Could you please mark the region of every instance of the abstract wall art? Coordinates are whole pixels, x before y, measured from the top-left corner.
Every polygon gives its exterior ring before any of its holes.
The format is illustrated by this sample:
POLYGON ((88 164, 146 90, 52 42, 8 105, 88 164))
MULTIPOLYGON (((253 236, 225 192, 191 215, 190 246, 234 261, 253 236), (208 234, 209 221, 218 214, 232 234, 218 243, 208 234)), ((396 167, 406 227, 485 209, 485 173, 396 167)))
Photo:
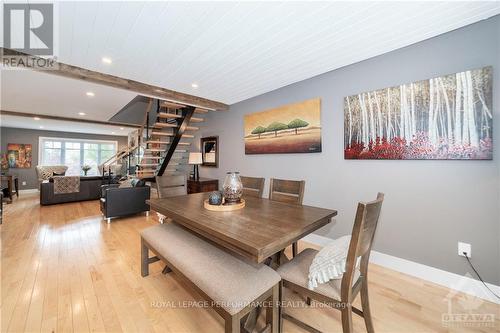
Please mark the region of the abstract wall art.
POLYGON ((484 67, 394 87, 372 91, 346 97, 344 101, 344 159, 442 159, 465 160, 485 160, 492 159, 493 150, 492 143, 492 67, 484 67))
POLYGON ((321 100, 316 98, 260 112, 249 114, 244 116, 245 154, 265 154, 288 153, 306 153, 321 152, 321 122, 320 118, 321 110, 321 100))
POLYGON ((8 164, 10 168, 31 168, 32 164, 32 144, 13 144, 9 143, 7 146, 7 158, 8 164))

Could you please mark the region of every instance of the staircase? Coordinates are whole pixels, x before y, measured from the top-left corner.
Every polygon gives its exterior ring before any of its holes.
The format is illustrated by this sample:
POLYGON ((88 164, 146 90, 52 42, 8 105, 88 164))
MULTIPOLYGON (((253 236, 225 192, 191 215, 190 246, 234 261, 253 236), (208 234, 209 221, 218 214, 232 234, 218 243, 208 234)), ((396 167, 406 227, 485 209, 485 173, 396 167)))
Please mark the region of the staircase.
POLYGON ((187 172, 188 155, 194 136, 194 132, 200 128, 193 124, 205 121, 199 115, 207 113, 208 110, 166 101, 158 100, 151 100, 148 106, 143 126, 139 131, 139 143, 143 148, 140 154, 135 177, 150 181, 154 181, 154 176, 161 176, 165 174, 182 173, 187 172), (152 111, 154 103, 156 106, 156 111, 152 111))
POLYGON ((110 175, 112 171, 112 167, 118 165, 124 165, 128 173, 129 167, 132 163, 131 159, 136 153, 139 147, 140 146, 136 145, 132 147, 120 148, 117 153, 104 162, 98 166, 98 168, 102 175, 110 175))

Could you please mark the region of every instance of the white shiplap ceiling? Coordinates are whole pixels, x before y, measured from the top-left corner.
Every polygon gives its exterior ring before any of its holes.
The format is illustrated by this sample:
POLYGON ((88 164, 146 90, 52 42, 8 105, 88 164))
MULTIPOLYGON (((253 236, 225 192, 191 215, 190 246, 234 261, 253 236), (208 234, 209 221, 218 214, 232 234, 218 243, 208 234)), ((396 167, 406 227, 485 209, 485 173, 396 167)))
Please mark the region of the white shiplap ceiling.
POLYGON ((59 58, 63 62, 231 104, 325 72, 412 44, 487 18, 500 13, 500 1, 426 2, 63 2, 59 3, 59 58), (112 59, 112 65, 103 64, 100 59, 105 56, 112 59), (199 89, 192 89, 191 83, 198 83, 199 89))

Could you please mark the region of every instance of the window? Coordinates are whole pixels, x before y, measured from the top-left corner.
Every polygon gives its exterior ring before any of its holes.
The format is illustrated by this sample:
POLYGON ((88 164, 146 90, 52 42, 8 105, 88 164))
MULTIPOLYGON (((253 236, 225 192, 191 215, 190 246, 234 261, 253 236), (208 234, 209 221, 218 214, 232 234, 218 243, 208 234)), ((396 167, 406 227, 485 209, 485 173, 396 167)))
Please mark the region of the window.
POLYGON ((117 153, 117 141, 108 141, 75 139, 40 137, 39 142, 39 165, 64 165, 68 166, 67 175, 79 175, 83 173, 81 169, 82 165, 90 165, 91 168, 87 175, 98 175, 98 166, 117 153))

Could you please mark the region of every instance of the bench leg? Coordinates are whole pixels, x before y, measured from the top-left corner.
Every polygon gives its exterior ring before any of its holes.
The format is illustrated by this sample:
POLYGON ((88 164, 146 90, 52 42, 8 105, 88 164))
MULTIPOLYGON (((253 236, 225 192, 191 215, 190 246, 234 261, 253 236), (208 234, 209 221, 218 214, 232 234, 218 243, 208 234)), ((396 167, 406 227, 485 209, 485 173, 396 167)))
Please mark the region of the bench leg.
POLYGON ((274 333, 278 333, 279 329, 279 299, 280 301, 279 292, 279 284, 276 284, 272 289, 272 294, 269 300, 272 304, 266 308, 266 324, 270 326, 271 326, 271 332, 274 333))
POLYGON ((149 250, 145 243, 143 239, 141 237, 141 276, 144 277, 149 275, 149 250))
POLYGON ((235 315, 225 320, 225 333, 239 333, 240 331, 240 321, 238 315, 235 315))

